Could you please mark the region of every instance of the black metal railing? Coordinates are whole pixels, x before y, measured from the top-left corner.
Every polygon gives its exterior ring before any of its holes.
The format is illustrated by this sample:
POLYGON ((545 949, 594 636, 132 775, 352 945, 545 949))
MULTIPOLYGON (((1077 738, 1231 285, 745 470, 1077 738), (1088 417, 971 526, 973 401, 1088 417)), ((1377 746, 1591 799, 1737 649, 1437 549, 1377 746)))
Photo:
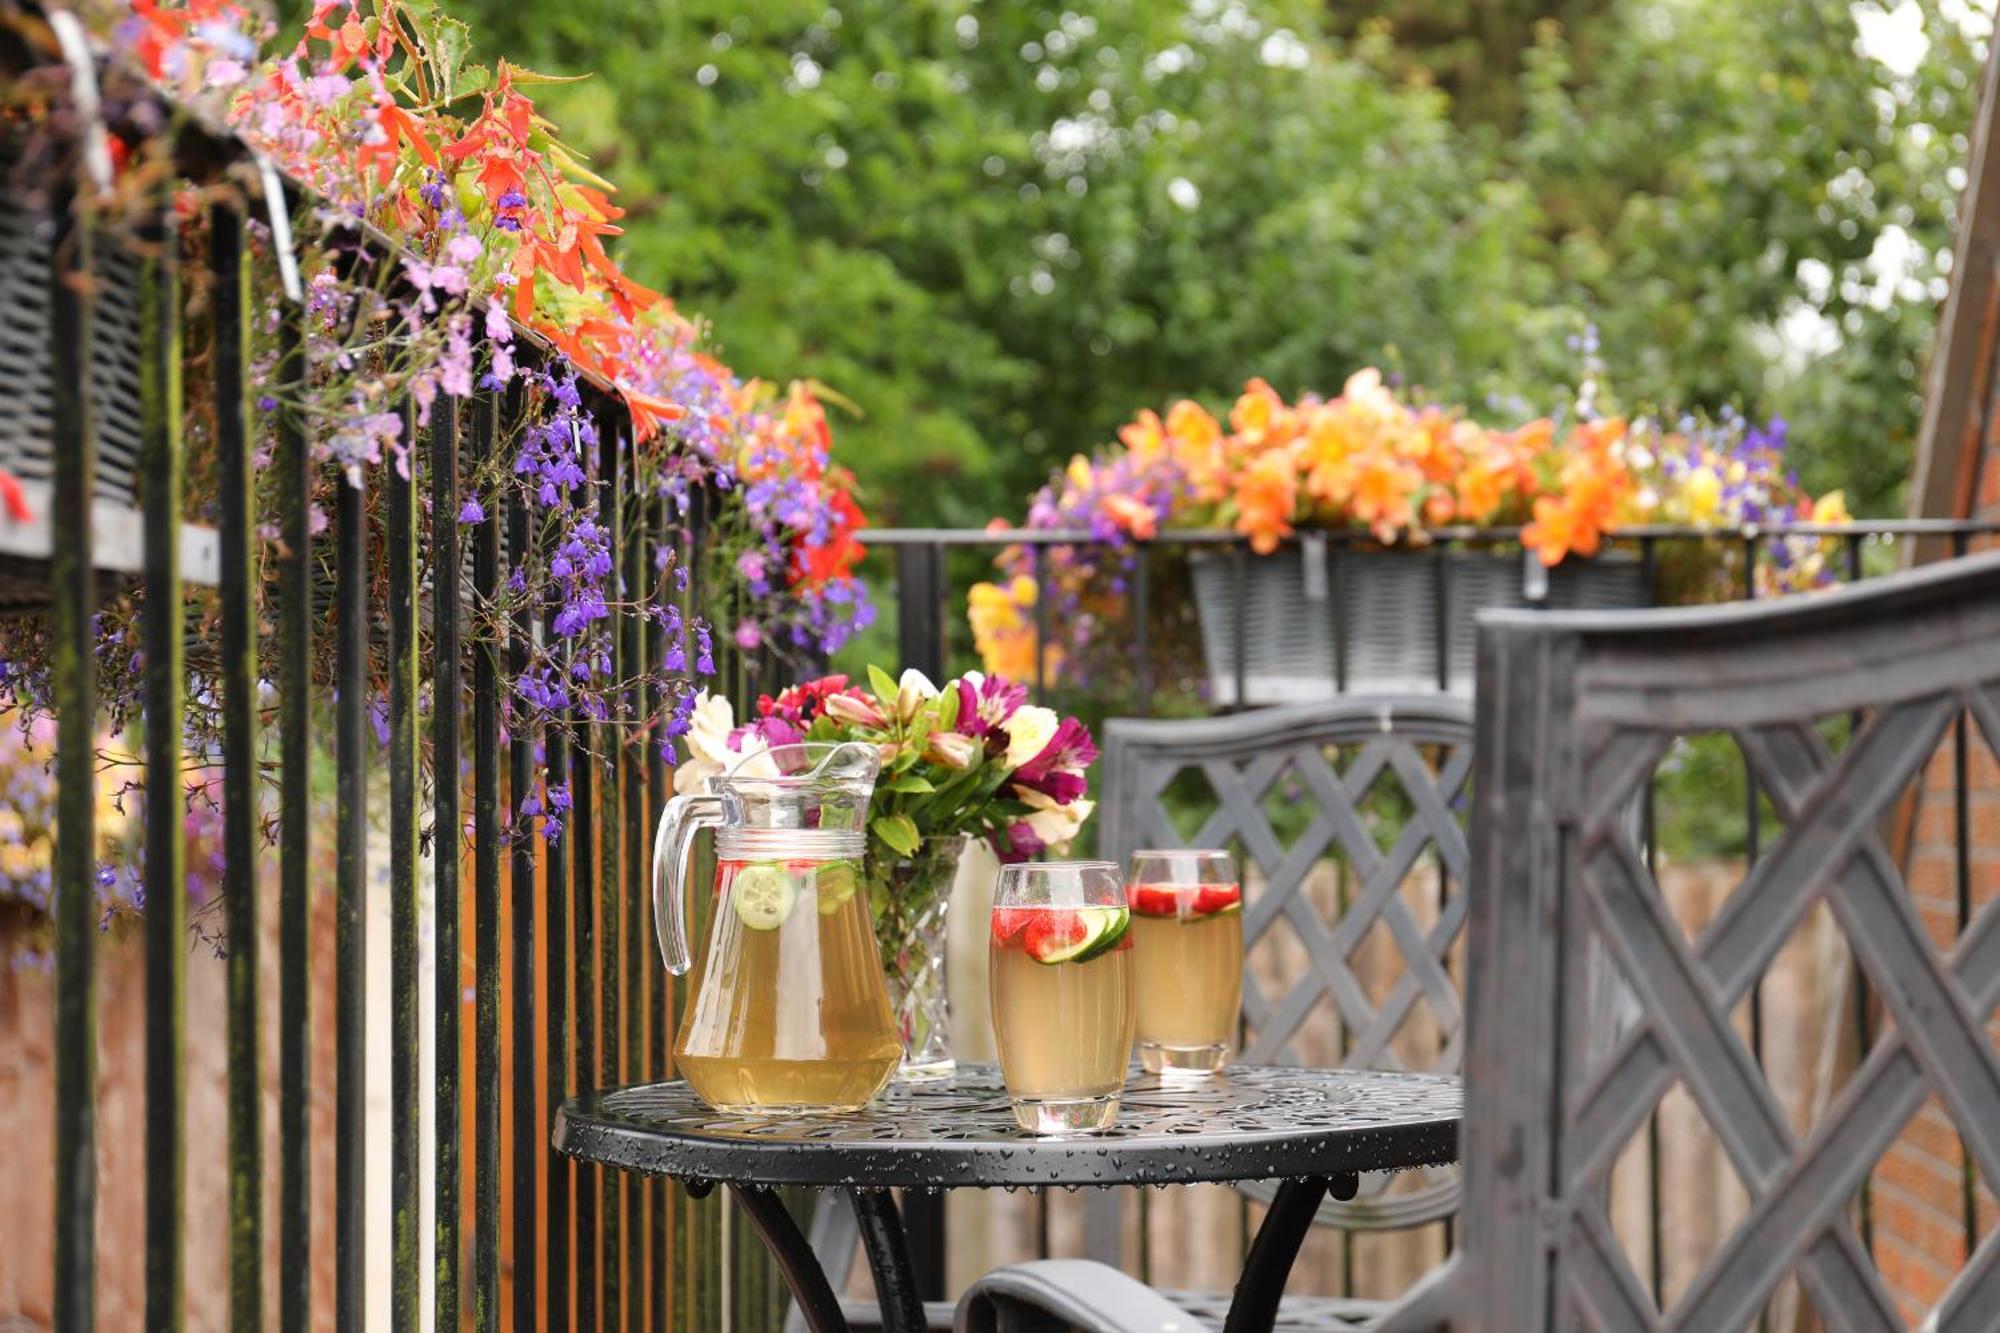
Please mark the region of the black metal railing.
MULTIPOLYGON (((898 651, 904 664, 945 672, 949 662, 970 660, 970 644, 963 636, 965 585, 982 572, 967 566, 966 555, 993 557, 1013 547, 1023 551, 1028 574, 1040 583, 1052 551, 1077 548, 1124 560, 1130 610, 1124 621, 1124 645, 1134 673, 1123 703, 1142 713, 1152 708, 1150 671, 1156 669, 1156 570, 1177 555, 1200 551, 1225 554, 1239 589, 1254 556, 1248 537, 1229 529, 1165 530, 1149 541, 1109 540, 1086 529, 1028 529, 880 528, 862 533, 865 546, 893 553, 887 570, 874 569, 878 601, 896 606, 898 651)), ((1702 547, 1724 552, 1741 576, 1735 597, 1755 599, 1759 568, 1769 564, 1776 543, 1794 537, 1838 543, 1840 558, 1827 564, 1834 581, 1849 582, 1917 560, 1964 554, 1979 540, 2000 533, 2000 520, 1883 519, 1838 523, 1798 523, 1718 527, 1660 524, 1627 526, 1606 537, 1605 550, 1637 557, 1641 585, 1653 592, 1648 604, 1662 604, 1657 578, 1664 559, 1678 548, 1702 547), (1881 553, 1872 572, 1863 556, 1872 547, 1881 553)), ((1519 547, 1522 528, 1452 526, 1428 532, 1422 544, 1402 549, 1430 557, 1435 587, 1428 605, 1431 629, 1441 642, 1452 615, 1445 557, 1456 551, 1519 547)), ((1320 551, 1335 597, 1347 582, 1349 553, 1381 548, 1366 530, 1339 528, 1304 532, 1281 543, 1281 550, 1308 544, 1320 551)), ((1043 646, 1052 640, 1048 596, 1038 598, 1033 619, 1035 690, 1047 692, 1043 646)), ((1240 595, 1231 599, 1235 645, 1245 645, 1248 600, 1240 595)), ((1470 687, 1452 673, 1449 654, 1436 652, 1440 688, 1470 687)), ((1351 688, 1345 661, 1337 652, 1327 682, 1336 693, 1351 688)), ((1243 697, 1245 663, 1240 652, 1234 664, 1238 699, 1243 697)))
MULTIPOLYGON (((1165 562, 1189 552, 1225 552, 1231 562, 1235 700, 1246 698, 1248 598, 1242 594, 1252 554, 1247 537, 1230 530, 1169 530, 1148 541, 1109 540, 1081 529, 876 529, 863 534, 867 546, 892 553, 892 560, 871 562, 877 603, 895 604, 900 661, 940 678, 977 659, 964 633, 966 583, 991 574, 993 557, 1015 547, 1038 584, 1061 548, 1091 550, 1102 567, 1119 567, 1130 609, 1122 626, 1107 626, 1106 633, 1119 636, 1130 673, 1111 680, 1093 674, 1060 683, 1063 703, 1105 715, 1147 715, 1155 710, 1157 574, 1165 562)), ((1916 562, 1961 557, 2000 534, 2000 519, 1888 519, 1715 528, 1661 524, 1627 527, 1607 539, 1606 548, 1636 558, 1647 605, 1661 604, 1660 570, 1684 548, 1702 547, 1711 562, 1721 553, 1736 573, 1735 600, 1757 599, 1760 569, 1786 539, 1810 538, 1835 545, 1825 562, 1829 582, 1851 583, 1916 562)), ((1522 529, 1453 527, 1436 530, 1410 553, 1429 560, 1434 582, 1427 605, 1439 689, 1470 688, 1471 680, 1455 677, 1446 642, 1453 614, 1444 557, 1453 550, 1518 548, 1522 529)), ((1952 734, 1950 774, 1957 853, 1954 889, 1961 933, 1972 917, 1973 887, 1966 721, 1960 716, 1952 734)), ((1666 1290, 1661 1129, 1657 1113, 1648 1120, 1645 1145, 1650 1286, 1657 1302, 1666 1290)), ((1349 553, 1378 545, 1366 531, 1343 529, 1301 534, 1283 545, 1321 549, 1333 598, 1351 593, 1349 553)), ((929 1300, 943 1297, 944 1215, 936 1198, 908 1199, 913 1239, 925 1237, 924 1293, 929 1300)), ((1759 862, 1771 817, 1747 756, 1741 756, 1744 789, 1742 857, 1746 870, 1759 862)), ((1855 1051, 1863 1058, 1874 1043, 1874 1005, 1865 973, 1857 961, 1849 985, 1855 1051)), ((1059 687, 1047 678, 1044 646, 1054 639, 1046 589, 1032 613, 1033 695, 1040 701, 1059 687)), ((1649 786, 1641 813, 1641 845, 1650 872, 1658 874, 1658 793, 1649 786)), ((1761 1063, 1766 1049, 1762 982, 1751 988, 1746 1006, 1750 1048, 1761 1063)), ((1968 1171, 1961 1213, 1968 1253, 1981 1237, 1976 1178, 1968 1171)), ((1353 689, 1343 644, 1333 655, 1326 685, 1335 694, 1353 689)), ((1857 1225, 1865 1242, 1872 1240, 1871 1192, 1865 1183, 1856 1201, 1857 1225)))
MULTIPOLYGON (((543 612, 526 608, 497 630, 475 619, 531 545, 531 516, 515 501, 460 531, 460 484, 500 449, 529 408, 520 390, 482 388, 463 406, 440 398, 423 429, 405 406, 412 470, 370 473, 381 495, 335 480, 296 405, 306 372, 302 306, 281 304, 271 394, 280 401, 267 476, 253 458, 249 371, 253 297, 245 234, 257 192, 216 189, 206 219, 209 300, 190 324, 177 265, 180 221, 163 192, 140 236, 143 566, 133 583, 144 655, 145 1325, 179 1329, 187 1312, 187 971, 189 945, 183 737, 191 680, 219 697, 227 963, 227 1263, 231 1326, 256 1329, 271 1293, 281 1329, 358 1328, 378 1304, 398 1330, 422 1325, 422 1250, 434 1247, 433 1326, 644 1328, 757 1327, 778 1306, 780 1286, 739 1217, 664 1182, 573 1164, 550 1148, 550 1121, 561 1099, 590 1087, 665 1077, 678 997, 645 931, 643 840, 672 790, 658 748, 623 743, 632 723, 663 705, 657 684, 605 724, 569 717, 573 745, 505 721, 503 673, 525 670, 543 612), (212 411, 220 635, 190 676, 182 520, 190 451, 183 437, 183 390, 212 411), (386 1213, 370 1213, 363 1179, 368 1009, 387 1004, 391 1180, 386 1213), (532 789, 544 740, 548 781, 571 784, 575 804, 560 842, 520 836, 504 815, 532 789), (386 997, 364 985, 372 830, 386 829, 390 974, 386 997), (331 1034, 333 1182, 314 1189, 315 1043, 331 1034), (420 950, 426 880, 436 927, 431 1098, 423 1098, 420 950), (312 792, 315 718, 332 714, 333 813, 319 819, 312 792), (313 935, 313 856, 333 850, 333 938, 313 935), (314 1286, 314 1200, 333 1198, 331 1292, 314 1286), (472 1069, 461 1067, 462 926, 474 953, 472 1069), (262 762, 275 751, 275 902, 265 902, 267 792, 262 762), (389 1236, 390 1286, 372 1291, 363 1264, 371 1235, 389 1236), (275 1006, 275 1132, 261 1125, 268 1079, 260 1058, 275 1006), (434 1144, 432 1228, 423 1231, 425 1121, 434 1144), (201 382, 182 385, 183 348, 198 337, 206 349, 201 382), (309 511, 316 488, 332 498, 332 532, 315 536, 309 511), (332 630, 330 683, 314 676, 322 625, 332 630), (386 747, 370 743, 373 698, 387 701, 386 747), (313 959, 332 952, 332 993, 315 987, 313 959), (275 960, 262 956, 259 925, 275 913, 275 960), (471 839, 459 757, 469 741, 471 839), (264 1178, 276 1174, 276 1217, 266 1217, 264 1178), (280 538, 260 572, 261 527, 280 538), (419 676, 428 634, 430 701, 419 676)), ((96 641, 104 562, 92 524, 97 481, 92 280, 120 244, 66 186, 49 191, 52 416, 18 425, 46 440, 54 472, 46 579, 59 787, 54 885, 55 1103, 54 1316, 60 1330, 92 1328, 99 1303, 97 1151, 96 641)), ((691 521, 637 489, 632 423, 615 389, 586 375, 581 386, 603 447, 586 462, 627 587, 645 587, 662 550, 698 570, 710 495, 697 492, 691 521)), ((160 108, 200 184, 220 188, 252 162, 246 146, 160 108)), ((618 679, 633 680, 666 654, 665 630, 628 603, 614 610, 618 679)), ((55 58, 12 29, 0 28, 0 79, 55 58)), ((721 687, 743 697, 760 669, 725 641, 716 644, 721 687)), ((522 330, 516 340, 524 366, 560 367, 560 355, 522 330)))

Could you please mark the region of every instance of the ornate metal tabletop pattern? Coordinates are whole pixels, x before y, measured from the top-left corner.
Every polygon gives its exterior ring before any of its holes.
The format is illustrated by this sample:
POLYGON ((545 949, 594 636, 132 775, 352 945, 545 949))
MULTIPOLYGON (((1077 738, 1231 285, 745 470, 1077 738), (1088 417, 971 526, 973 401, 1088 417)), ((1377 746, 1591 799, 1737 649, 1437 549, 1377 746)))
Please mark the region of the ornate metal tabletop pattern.
POLYGON ((1433 1165, 1455 1160, 1462 1105, 1459 1080, 1442 1076, 1280 1067, 1239 1067, 1202 1084, 1165 1086, 1154 1076, 1136 1074, 1127 1085, 1118 1125, 1106 1133, 1074 1138, 1041 1138, 1016 1129, 997 1070, 991 1065, 961 1065, 955 1078, 934 1084, 893 1086, 875 1105, 856 1114, 768 1119, 720 1114, 705 1106, 682 1081, 633 1086, 571 1100, 558 1112, 556 1147, 571 1156, 636 1170, 719 1183, 830 1186, 866 1189, 1146 1184, 1300 1178, 1433 1165))

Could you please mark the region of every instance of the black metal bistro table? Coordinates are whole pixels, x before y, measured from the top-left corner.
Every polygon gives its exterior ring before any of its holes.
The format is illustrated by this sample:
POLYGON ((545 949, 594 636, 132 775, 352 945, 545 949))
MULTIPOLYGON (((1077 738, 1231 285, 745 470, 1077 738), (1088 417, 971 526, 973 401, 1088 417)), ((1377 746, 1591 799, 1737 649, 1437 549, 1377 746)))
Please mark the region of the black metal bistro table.
POLYGON ((1142 1185, 1279 1180, 1279 1189, 1253 1242, 1230 1309, 1229 1330, 1270 1329, 1293 1260, 1323 1196, 1353 1197, 1359 1172, 1435 1166, 1457 1159, 1461 1083, 1446 1076, 1282 1067, 1237 1067, 1199 1084, 1164 1084, 1154 1075, 1135 1075, 1127 1085, 1117 1126, 1103 1133, 1067 1138, 1038 1137, 1017 1129, 995 1066, 971 1063, 947 1081, 893 1087, 862 1113, 768 1119, 716 1113, 679 1081, 621 1088, 574 1099, 562 1105, 553 1131, 556 1148, 579 1159, 675 1177, 697 1195, 726 1184, 760 1233, 814 1333, 846 1329, 834 1288, 773 1188, 796 1185, 845 1189, 852 1196, 887 1329, 894 1333, 924 1329, 924 1315, 900 1219, 888 1189, 1142 1185))

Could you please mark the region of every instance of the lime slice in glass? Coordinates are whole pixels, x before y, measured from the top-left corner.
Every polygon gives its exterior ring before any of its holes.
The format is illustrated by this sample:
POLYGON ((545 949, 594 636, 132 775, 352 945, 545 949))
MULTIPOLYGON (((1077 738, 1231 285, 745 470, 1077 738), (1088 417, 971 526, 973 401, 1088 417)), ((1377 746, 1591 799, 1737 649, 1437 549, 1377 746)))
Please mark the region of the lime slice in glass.
POLYGON ((728 890, 732 908, 741 922, 750 929, 766 931, 778 928, 790 915, 797 897, 797 889, 790 875, 781 866, 765 863, 746 865, 738 871, 728 890))
POLYGON ((821 915, 832 915, 855 896, 858 886, 858 874, 854 863, 846 861, 833 861, 821 865, 814 871, 818 910, 821 915))

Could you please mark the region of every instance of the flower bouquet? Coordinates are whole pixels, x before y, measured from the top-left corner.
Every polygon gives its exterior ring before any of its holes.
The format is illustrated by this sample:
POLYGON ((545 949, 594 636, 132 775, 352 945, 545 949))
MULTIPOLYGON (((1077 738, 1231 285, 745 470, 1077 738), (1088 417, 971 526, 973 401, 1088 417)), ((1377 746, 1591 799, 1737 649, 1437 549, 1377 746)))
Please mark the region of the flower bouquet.
POLYGON ((754 718, 739 724, 726 697, 702 696, 689 716, 668 725, 684 734, 689 754, 675 772, 676 791, 700 791, 710 777, 773 746, 808 741, 869 743, 879 748, 883 764, 872 802, 864 877, 892 999, 905 1042, 905 1079, 944 1077, 953 1069, 944 972, 946 915, 960 855, 970 840, 986 840, 1004 861, 1067 846, 1093 810, 1085 774, 1099 752, 1081 722, 1028 702, 1026 686, 974 672, 938 687, 914 669, 896 679, 871 666, 866 688, 833 674, 760 697, 754 718))

